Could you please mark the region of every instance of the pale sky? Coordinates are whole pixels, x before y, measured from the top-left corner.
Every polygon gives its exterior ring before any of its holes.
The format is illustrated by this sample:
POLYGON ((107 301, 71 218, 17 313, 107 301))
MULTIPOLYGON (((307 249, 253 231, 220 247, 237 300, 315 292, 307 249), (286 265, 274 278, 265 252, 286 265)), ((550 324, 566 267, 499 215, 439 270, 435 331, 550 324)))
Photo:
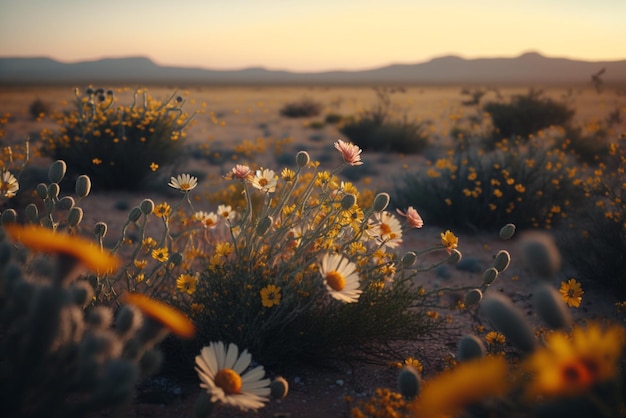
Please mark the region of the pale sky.
POLYGON ((456 55, 467 58, 513 57, 529 51, 539 52, 547 56, 599 61, 626 59, 626 0, 300 0, 0 0, 0 56, 45 56, 65 62, 71 62, 109 57, 146 56, 162 65, 191 66, 215 69, 238 69, 258 66, 276 70, 309 71, 369 69, 396 63, 418 63, 446 55, 456 55))

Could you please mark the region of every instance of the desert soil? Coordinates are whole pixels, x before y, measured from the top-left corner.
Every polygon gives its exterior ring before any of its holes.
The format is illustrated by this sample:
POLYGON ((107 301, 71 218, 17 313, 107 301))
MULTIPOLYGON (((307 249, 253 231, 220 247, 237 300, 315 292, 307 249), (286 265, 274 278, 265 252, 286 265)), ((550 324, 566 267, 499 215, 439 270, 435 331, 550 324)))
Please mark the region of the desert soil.
MULTIPOLYGON (((331 144, 341 136, 334 126, 327 125, 315 131, 307 125, 318 118, 289 120, 280 116, 278 110, 285 103, 309 96, 325 104, 325 113, 355 114, 371 105, 376 97, 370 88, 323 88, 319 87, 285 88, 219 88, 195 87, 186 92, 190 111, 200 111, 187 139, 190 144, 207 144, 213 149, 229 149, 244 140, 254 141, 258 138, 289 139, 283 151, 294 154, 301 149, 308 150, 313 159, 326 158, 324 165, 332 169, 339 160, 331 144)), ((223 407, 213 416, 234 417, 257 417, 328 418, 349 416, 348 396, 354 402, 368 399, 377 387, 395 388, 397 371, 386 364, 337 364, 334 369, 301 366, 296 368, 269 371, 285 377, 290 385, 286 399, 270 401, 266 407, 253 414, 223 407)), ((515 239, 503 242, 494 234, 459 234, 462 265, 424 274, 417 279, 428 287, 480 284, 482 271, 490 266, 494 255, 500 248, 509 250, 513 258, 510 268, 498 278, 488 291, 503 292, 513 298, 532 319, 534 315, 529 297, 532 293, 533 280, 520 261, 515 239)), ((444 149, 452 120, 469 111, 461 106, 460 87, 413 87, 392 97, 395 103, 413 116, 433 121, 432 130, 436 150, 444 149)), ((2 87, 0 91, 0 115, 12 114, 1 141, 3 145, 19 143, 27 136, 34 138, 42 127, 56 128, 51 121, 33 122, 28 115, 28 106, 36 97, 45 100, 58 110, 74 98, 70 87, 46 87, 30 88, 2 87)), ((136 400, 128 409, 126 417, 191 417, 194 402, 201 391, 196 380, 181 381, 162 374, 142 385, 136 400)), ((141 193, 95 191, 79 205, 86 211, 83 223, 107 222, 111 234, 121 230, 128 209, 149 197, 158 202, 171 199, 153 191, 141 193)), ((446 335, 398 345, 398 351, 423 362, 425 378, 443 369, 447 357, 455 354, 458 337, 471 330, 472 323, 464 315, 454 315, 454 329, 446 335)), ((401 176, 423 165, 432 155, 414 156, 364 154, 363 159, 373 170, 357 185, 388 193, 401 176)), ((612 316, 615 298, 604 289, 584 284, 583 306, 573 312, 576 317, 612 316)), ((190 159, 179 166, 177 171, 161 173, 166 182, 170 175, 194 170, 206 173, 208 179, 197 187, 200 192, 216 187, 214 182, 231 166, 209 166, 206 162, 190 159)), ((585 120, 605 114, 612 104, 589 91, 575 90, 573 96, 577 102, 578 116, 585 120)), ((440 229, 429 225, 425 218, 426 227, 406 233, 401 251, 421 249, 439 242, 440 229)), ((257 163, 273 169, 281 169, 270 151, 255 158, 257 163)), ((554 284, 578 275, 566 265, 554 284)), ((173 89, 161 87, 149 90, 156 97, 167 97, 173 89)), ((563 88, 548 91, 556 97, 572 93, 563 88)), ((502 93, 506 95, 528 89, 510 89, 502 93)), ((48 160, 35 160, 33 164, 48 165, 48 160)), ((198 205, 197 210, 214 210, 198 205)), ((390 363, 404 358, 389 358, 390 363)), ((442 317, 450 312, 442 311, 442 317)))

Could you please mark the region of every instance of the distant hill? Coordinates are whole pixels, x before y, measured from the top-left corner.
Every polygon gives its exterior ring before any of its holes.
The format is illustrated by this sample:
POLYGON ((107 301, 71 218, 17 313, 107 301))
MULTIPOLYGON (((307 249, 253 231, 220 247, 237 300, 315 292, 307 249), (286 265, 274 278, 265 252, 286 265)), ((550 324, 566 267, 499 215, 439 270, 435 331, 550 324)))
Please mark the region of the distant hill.
POLYGON ((465 59, 454 56, 436 58, 424 63, 390 65, 375 69, 356 71, 305 72, 274 71, 261 68, 250 68, 232 71, 166 66, 161 66, 144 57, 111 58, 73 63, 64 63, 45 57, 20 58, 14 57, 0 57, 0 84, 32 84, 129 83, 244 84, 467 84, 590 84, 591 76, 604 68, 602 79, 607 84, 626 83, 626 60, 597 62, 545 57, 537 53, 527 53, 515 58, 493 58, 465 59))

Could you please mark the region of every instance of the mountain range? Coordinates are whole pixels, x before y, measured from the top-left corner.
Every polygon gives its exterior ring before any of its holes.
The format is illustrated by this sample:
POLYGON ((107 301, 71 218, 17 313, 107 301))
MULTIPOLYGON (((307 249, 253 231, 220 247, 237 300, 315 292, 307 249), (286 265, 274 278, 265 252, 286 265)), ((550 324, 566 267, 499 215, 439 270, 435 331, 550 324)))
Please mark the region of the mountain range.
POLYGON ((507 84, 511 85, 546 84, 569 84, 579 85, 591 83, 592 76, 601 72, 601 80, 606 83, 626 84, 626 60, 614 61, 586 61, 547 57, 531 51, 514 58, 489 58, 467 59, 456 56, 446 56, 415 64, 395 64, 373 69, 352 71, 302 72, 281 71, 255 67, 236 70, 220 70, 159 65, 145 57, 105 58, 101 60, 66 63, 44 57, 0 57, 0 84, 65 84, 88 83, 131 83, 237 84, 456 84, 507 84))

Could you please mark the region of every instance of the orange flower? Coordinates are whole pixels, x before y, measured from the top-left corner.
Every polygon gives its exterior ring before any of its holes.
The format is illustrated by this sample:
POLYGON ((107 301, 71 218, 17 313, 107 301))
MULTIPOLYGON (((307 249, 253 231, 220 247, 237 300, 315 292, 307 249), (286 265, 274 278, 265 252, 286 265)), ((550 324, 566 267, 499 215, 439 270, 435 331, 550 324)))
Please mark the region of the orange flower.
POLYGON ((150 298, 144 294, 136 293, 126 293, 124 296, 124 302, 135 306, 141 310, 146 315, 156 320, 161 323, 173 333, 184 338, 191 338, 195 333, 195 327, 192 321, 188 318, 180 311, 162 302, 150 298))
POLYGON ((53 253, 66 255, 78 261, 83 264, 92 271, 102 273, 116 269, 119 263, 118 259, 114 256, 107 252, 103 251, 93 242, 79 236, 74 236, 64 233, 55 231, 44 227, 33 225, 22 226, 15 224, 4 225, 5 230, 12 239, 21 243, 32 250, 47 253, 53 253))

